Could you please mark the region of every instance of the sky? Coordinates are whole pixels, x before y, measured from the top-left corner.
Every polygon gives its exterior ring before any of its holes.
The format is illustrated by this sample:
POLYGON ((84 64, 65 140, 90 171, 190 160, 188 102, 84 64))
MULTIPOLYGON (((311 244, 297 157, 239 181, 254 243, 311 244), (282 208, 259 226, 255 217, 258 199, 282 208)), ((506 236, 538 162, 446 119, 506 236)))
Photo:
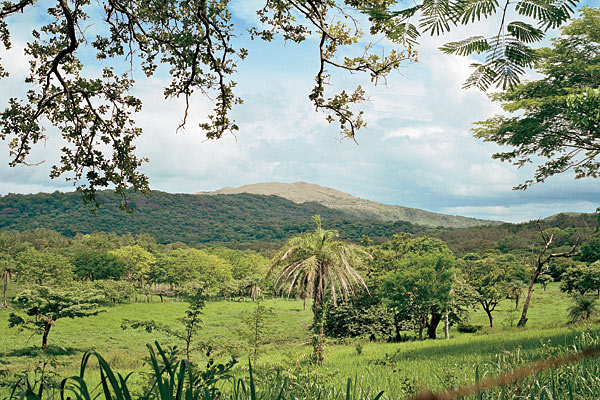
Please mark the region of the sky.
MULTIPOLYGON (((181 100, 164 100, 163 89, 169 77, 164 71, 149 80, 134 70, 137 82, 134 94, 143 99, 143 110, 134 118, 144 132, 136 142, 137 154, 151 159, 142 169, 149 177, 151 189, 180 193, 191 193, 260 182, 289 182, 304 181, 335 188, 365 199, 444 213, 512 222, 526 221, 562 212, 592 212, 599 206, 600 192, 599 181, 594 179, 574 180, 570 173, 556 176, 525 191, 512 191, 513 187, 532 177, 534 167, 518 168, 490 158, 499 146, 472 138, 473 122, 486 119, 502 110, 484 94, 476 89, 464 90, 460 87, 470 73, 469 65, 474 59, 444 55, 437 50, 441 44, 477 33, 492 35, 499 26, 493 20, 464 29, 459 29, 444 37, 424 37, 418 47, 419 62, 405 66, 388 77, 387 84, 374 86, 366 76, 334 73, 332 91, 361 84, 367 93, 368 101, 362 104, 368 126, 357 133, 357 142, 341 140, 337 126, 326 122, 322 113, 316 113, 308 98, 318 66, 317 42, 312 38, 300 45, 278 41, 267 43, 243 36, 238 39, 251 55, 239 65, 237 93, 245 102, 231 112, 241 129, 238 133, 207 142, 198 125, 212 108, 211 102, 199 94, 192 99, 191 114, 185 132, 175 132, 183 116, 184 105, 181 100)), ((61 178, 52 180, 48 177, 51 166, 58 162, 62 143, 56 130, 49 128, 49 140, 33 149, 29 163, 44 162, 37 166, 8 167, 8 143, 0 141, 0 194, 72 191, 73 185, 61 178)), ((40 6, 11 20, 14 46, 11 50, 0 49, 0 62, 12 75, 0 81, 0 107, 5 108, 9 97, 22 97, 27 89, 22 82, 28 67, 22 48, 30 35, 31 21, 44 19, 44 8, 40 6)), ((254 0, 233 0, 234 24, 243 28, 257 23, 255 12, 262 2, 254 0)))

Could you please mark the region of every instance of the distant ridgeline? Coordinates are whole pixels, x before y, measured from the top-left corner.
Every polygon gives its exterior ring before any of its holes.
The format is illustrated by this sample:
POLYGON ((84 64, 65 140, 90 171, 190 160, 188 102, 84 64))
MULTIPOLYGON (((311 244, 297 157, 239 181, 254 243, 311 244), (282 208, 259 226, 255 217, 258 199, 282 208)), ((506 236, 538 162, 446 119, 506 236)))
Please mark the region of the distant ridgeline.
POLYGON ((100 231, 137 234, 148 233, 160 243, 180 241, 190 245, 211 244, 225 244, 231 247, 252 247, 261 243, 280 242, 299 233, 313 229, 312 215, 321 214, 325 227, 339 230, 342 239, 358 240, 365 234, 377 243, 397 233, 404 232, 418 233, 424 229, 405 221, 387 222, 365 219, 312 202, 298 204, 280 197, 250 194, 214 195, 209 196, 186 194, 176 194, 154 191, 147 195, 132 192, 128 194, 129 205, 136 213, 130 214, 120 209, 120 199, 112 190, 98 192, 98 200, 103 204, 95 214, 85 205, 77 192, 64 193, 60 192, 27 195, 11 194, 0 197, 0 229, 21 231, 39 228, 51 229, 71 238, 78 233, 84 234, 100 231))

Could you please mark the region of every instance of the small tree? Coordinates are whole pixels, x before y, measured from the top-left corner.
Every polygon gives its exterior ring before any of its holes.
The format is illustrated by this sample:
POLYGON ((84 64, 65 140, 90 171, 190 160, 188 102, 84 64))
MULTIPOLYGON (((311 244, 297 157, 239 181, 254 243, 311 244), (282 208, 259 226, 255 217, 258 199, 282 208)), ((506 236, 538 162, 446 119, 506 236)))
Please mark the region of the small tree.
POLYGON ((93 316, 104 310, 98 309, 98 304, 102 297, 94 293, 87 291, 78 289, 64 290, 41 286, 37 286, 20 292, 15 298, 14 301, 17 306, 24 311, 27 317, 23 317, 15 313, 9 313, 9 327, 17 327, 31 330, 36 334, 42 335, 42 348, 45 352, 47 348, 48 335, 52 326, 54 326, 57 320, 63 318, 79 318, 93 316))
POLYGON ((273 309, 263 306, 259 301, 254 311, 250 313, 243 318, 243 321, 247 329, 239 333, 246 338, 251 347, 252 355, 252 361, 253 365, 256 365, 259 349, 265 342, 264 336, 268 331, 267 317, 273 314, 273 309))
POLYGON ((507 297, 511 295, 511 282, 517 274, 521 264, 512 255, 497 255, 491 254, 479 259, 473 259, 473 257, 462 262, 462 271, 465 280, 473 289, 475 299, 482 307, 488 316, 490 327, 494 328, 494 322, 492 314, 499 302, 507 297))
POLYGON ((542 273, 538 278, 538 283, 540 283, 543 287, 544 291, 546 291, 548 284, 554 281, 552 276, 550 274, 542 273))
POLYGON ((192 346, 196 333, 200 330, 202 323, 200 316, 205 305, 206 298, 202 289, 198 289, 190 299, 190 303, 184 317, 178 319, 184 329, 174 329, 164 324, 158 323, 153 320, 147 321, 140 321, 124 319, 121 324, 122 329, 132 328, 135 329, 142 329, 149 333, 156 331, 163 332, 169 336, 177 338, 185 343, 186 360, 190 361, 190 357, 193 350, 196 350, 192 346))
POLYGON ((569 314, 570 322, 573 323, 590 320, 592 316, 594 316, 598 313, 598 309, 595 298, 588 297, 581 295, 576 295, 574 298, 574 303, 569 309, 569 314))

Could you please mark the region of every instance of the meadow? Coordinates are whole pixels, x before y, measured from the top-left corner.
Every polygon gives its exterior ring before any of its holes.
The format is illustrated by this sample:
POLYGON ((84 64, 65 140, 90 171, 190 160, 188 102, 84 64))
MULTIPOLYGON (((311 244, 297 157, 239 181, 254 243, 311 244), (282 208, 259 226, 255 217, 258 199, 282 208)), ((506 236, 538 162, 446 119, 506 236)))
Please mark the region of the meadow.
MULTIPOLYGON (((550 284, 545 292, 541 286, 536 288, 526 330, 514 328, 519 316, 512 301, 502 301, 495 313, 496 329, 483 328, 478 333, 459 333, 452 327, 450 340, 444 339, 395 343, 373 343, 358 339, 327 341, 324 365, 316 366, 311 363, 310 326, 312 315, 309 305, 304 309, 302 300, 266 299, 260 303, 273 311, 266 315, 266 331, 261 337, 258 358, 253 367, 258 386, 272 384, 274 379, 284 378, 303 387, 313 385, 328 389, 328 398, 343 398, 350 377, 357 391, 356 398, 372 398, 381 390, 388 399, 404 398, 424 388, 442 390, 473 382, 477 378, 493 375, 526 362, 571 351, 596 343, 600 328, 594 325, 570 326, 566 324, 569 298, 559 291, 559 284, 550 284)), ((100 353, 114 369, 122 372, 137 371, 130 379, 132 386, 141 389, 144 383, 148 351, 146 344, 156 341, 165 346, 181 344, 162 333, 120 328, 122 319, 157 320, 175 327, 186 309, 187 303, 173 301, 162 303, 153 302, 117 305, 96 316, 80 319, 60 319, 51 330, 47 356, 42 353, 38 336, 8 328, 8 310, 0 311, 0 367, 5 371, 1 377, 0 398, 8 397, 11 379, 25 371, 32 373, 43 360, 51 360, 49 367, 59 378, 76 374, 83 353, 90 350, 100 353)), ((249 330, 243 320, 258 306, 248 300, 208 302, 203 313, 203 325, 196 342, 211 345, 215 349, 213 356, 223 363, 233 355, 240 361, 233 369, 235 376, 247 376, 251 346, 243 332, 249 330)), ((541 398, 547 392, 546 398, 598 398, 600 386, 596 362, 591 360, 559 370, 510 388, 513 397, 505 393, 495 394, 504 398, 541 398), (566 385, 572 389, 559 391, 555 385, 566 385)), ((475 308, 470 315, 469 324, 487 326, 487 316, 480 310, 475 308)), ((207 357, 202 350, 193 353, 193 360, 203 364, 207 357)))

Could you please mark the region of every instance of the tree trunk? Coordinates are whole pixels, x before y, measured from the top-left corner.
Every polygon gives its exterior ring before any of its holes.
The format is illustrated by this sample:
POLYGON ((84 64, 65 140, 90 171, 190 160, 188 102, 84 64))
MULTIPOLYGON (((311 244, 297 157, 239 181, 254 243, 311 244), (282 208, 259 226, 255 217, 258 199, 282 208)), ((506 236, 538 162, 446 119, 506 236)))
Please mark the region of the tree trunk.
POLYGON ((429 323, 427 327, 427 335, 429 339, 436 339, 437 335, 436 334, 437 328, 442 318, 442 314, 436 311, 432 311, 431 318, 429 323))
POLYGON ((534 289, 534 285, 539 275, 540 275, 543 264, 537 266, 537 268, 534 272, 531 279, 529 284, 527 296, 525 302, 523 306, 523 310, 519 321, 516 327, 525 327, 528 319, 527 314, 531 299, 534 289))
POLYGON ((42 340, 42 348, 45 353, 47 349, 47 342, 48 336, 51 326, 51 324, 46 322, 45 324, 44 322, 44 330, 42 340))
POLYGON ((445 336, 445 340, 450 339, 449 330, 449 310, 447 306, 445 312, 444 330, 445 336))
POLYGON ((7 299, 7 293, 8 275, 8 271, 5 270, 3 274, 4 275, 3 278, 3 306, 4 308, 8 308, 7 299))
POLYGON ((490 328, 494 328, 494 325, 492 313, 490 309, 488 308, 484 308, 485 311, 488 317, 490 325, 490 328))
POLYGON ((423 341, 423 334, 424 326, 420 326, 418 332, 418 339, 419 341, 423 341))

